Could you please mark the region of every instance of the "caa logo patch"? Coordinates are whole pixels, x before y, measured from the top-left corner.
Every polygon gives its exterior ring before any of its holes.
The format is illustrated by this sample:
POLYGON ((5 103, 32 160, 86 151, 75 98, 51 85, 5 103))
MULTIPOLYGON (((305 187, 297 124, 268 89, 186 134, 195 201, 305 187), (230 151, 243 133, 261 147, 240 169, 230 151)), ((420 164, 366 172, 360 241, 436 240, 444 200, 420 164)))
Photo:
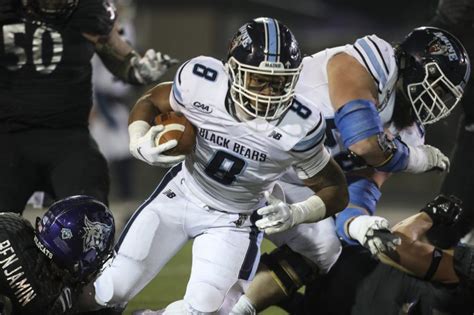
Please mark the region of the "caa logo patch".
POLYGON ((208 105, 203 104, 197 101, 196 100, 193 104, 194 107, 200 111, 208 114, 211 113, 212 113, 213 109, 208 105))

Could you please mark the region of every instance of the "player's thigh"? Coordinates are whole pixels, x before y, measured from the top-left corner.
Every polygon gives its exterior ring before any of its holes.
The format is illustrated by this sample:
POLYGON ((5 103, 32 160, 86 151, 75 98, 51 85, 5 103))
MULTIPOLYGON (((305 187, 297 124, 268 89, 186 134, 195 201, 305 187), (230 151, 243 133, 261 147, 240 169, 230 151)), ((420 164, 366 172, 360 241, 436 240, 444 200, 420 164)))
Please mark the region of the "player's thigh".
POLYGON ((193 250, 192 269, 185 296, 185 302, 195 310, 206 313, 217 311, 222 306, 225 297, 229 292, 238 282, 250 280, 253 278, 259 260, 260 254, 261 233, 256 228, 251 226, 238 228, 228 227, 210 228, 195 238, 193 245, 193 250))
POLYGON ((73 195, 82 194, 92 196, 105 203, 108 204, 109 182, 108 166, 107 162, 100 152, 95 142, 86 131, 64 139, 64 141, 57 146, 58 154, 62 155, 61 159, 57 160, 52 167, 51 178, 51 182, 54 192, 54 196, 58 199, 73 195))
POLYGON ((106 268, 96 282, 96 288, 101 301, 116 304, 127 302, 143 289, 157 274, 163 267, 189 239, 184 227, 185 214, 192 206, 181 192, 176 188, 176 184, 170 174, 171 170, 164 178, 162 182, 148 199, 137 210, 126 225, 118 241, 115 249, 117 253, 110 266, 106 268), (171 199, 165 192, 172 190, 175 194, 171 199))
POLYGON ((26 203, 38 184, 39 179, 34 165, 23 152, 21 148, 23 144, 20 134, 0 134, 0 142, 2 146, 0 157, 0 207, 1 211, 9 211, 21 213, 24 209, 26 203))
POLYGON ((342 247, 340 242, 335 232, 335 226, 333 218, 328 218, 317 223, 305 224, 301 224, 289 230, 276 234, 265 236, 277 246, 287 245, 294 251, 304 256, 314 262, 320 269, 322 273, 326 273, 332 267, 339 257, 342 247))

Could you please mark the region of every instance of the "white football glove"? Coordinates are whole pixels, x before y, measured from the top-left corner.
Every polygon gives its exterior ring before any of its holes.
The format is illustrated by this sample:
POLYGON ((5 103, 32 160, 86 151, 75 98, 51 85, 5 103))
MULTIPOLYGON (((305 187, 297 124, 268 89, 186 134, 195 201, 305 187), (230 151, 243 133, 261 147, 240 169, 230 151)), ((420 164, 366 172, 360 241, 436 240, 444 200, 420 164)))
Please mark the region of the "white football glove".
POLYGON ((348 233, 350 237, 356 240, 365 247, 370 250, 371 254, 375 256, 380 253, 386 253, 395 250, 396 246, 401 244, 401 239, 397 236, 391 233, 389 229, 389 223, 385 218, 376 216, 361 215, 351 221, 348 228, 348 233))
MULTIPOLYGON (((326 208, 322 199, 315 194, 304 201, 292 204, 288 204, 268 192, 265 192, 265 196, 268 206, 266 206, 261 208, 256 212, 263 217, 256 222, 256 226, 261 230, 268 234, 272 234, 284 231, 289 229, 296 225, 307 222, 316 222, 324 218, 326 214, 326 208)), ((274 192, 284 196, 283 192, 280 187, 275 187, 274 192)))
POLYGON ((178 63, 180 61, 160 52, 156 52, 152 49, 148 49, 143 57, 137 55, 131 58, 130 62, 133 69, 133 73, 138 82, 142 84, 149 84, 157 81, 160 77, 164 75, 167 70, 173 65, 178 63))
POLYGON ((140 137, 130 131, 133 127, 131 123, 129 127, 130 139, 130 143, 129 148, 131 153, 134 157, 147 163, 153 166, 170 167, 184 160, 185 155, 170 156, 162 154, 162 153, 177 146, 177 140, 171 140, 157 146, 155 143, 155 139, 158 134, 164 130, 164 126, 160 125, 154 126, 148 129, 144 135, 140 137))
POLYGON ((428 145, 420 145, 418 146, 408 146, 410 151, 408 163, 407 167, 405 171, 416 174, 434 170, 439 171, 449 171, 450 163, 449 158, 442 153, 438 148, 428 145))
POLYGON ((265 192, 265 197, 267 200, 268 206, 263 207, 258 210, 257 213, 262 216, 262 219, 256 221, 256 226, 262 231, 268 234, 272 234, 284 231, 289 229, 295 225, 293 214, 293 210, 291 209, 291 205, 288 204, 275 197, 267 192, 265 192))

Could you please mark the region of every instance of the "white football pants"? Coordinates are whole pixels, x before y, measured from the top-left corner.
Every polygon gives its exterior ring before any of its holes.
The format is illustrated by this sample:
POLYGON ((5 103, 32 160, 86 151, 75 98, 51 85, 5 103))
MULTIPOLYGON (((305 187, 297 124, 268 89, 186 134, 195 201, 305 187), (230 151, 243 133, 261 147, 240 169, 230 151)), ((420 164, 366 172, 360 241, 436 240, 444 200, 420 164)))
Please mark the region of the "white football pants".
POLYGON ((149 283, 169 260, 179 251, 188 240, 194 239, 192 251, 192 268, 184 299, 185 304, 200 314, 216 313, 222 305, 226 294, 240 280, 252 280, 259 261, 262 235, 254 225, 254 218, 247 215, 223 212, 211 209, 199 201, 186 189, 180 163, 169 171, 153 193, 139 208, 126 225, 116 246, 116 256, 95 282, 96 300, 100 303, 110 305, 121 305, 129 301, 149 283))

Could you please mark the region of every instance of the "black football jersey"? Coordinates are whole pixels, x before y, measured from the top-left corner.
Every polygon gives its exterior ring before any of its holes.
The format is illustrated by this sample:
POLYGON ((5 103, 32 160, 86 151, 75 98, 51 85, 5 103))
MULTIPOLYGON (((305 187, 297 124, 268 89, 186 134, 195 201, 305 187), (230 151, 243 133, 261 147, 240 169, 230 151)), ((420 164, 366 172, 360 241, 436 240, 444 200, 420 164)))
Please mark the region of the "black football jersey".
POLYGON ((12 303, 14 314, 48 314, 52 305, 58 296, 62 287, 62 282, 56 277, 48 276, 45 271, 51 263, 47 257, 37 248, 34 242, 34 230, 30 223, 25 219, 17 214, 11 213, 0 213, 0 294, 8 297, 12 303))
MULTIPOLYGON (((116 14, 113 6, 106 0, 80 0, 78 6, 66 23, 60 26, 48 25, 22 18, 21 14, 0 14, 0 25, 2 32, 0 40, 0 133, 30 128, 69 128, 87 126, 88 116, 92 102, 91 69, 90 61, 94 53, 94 45, 81 34, 86 33, 96 35, 108 35, 112 29, 116 14)), ((14 5, 19 0, 10 0, 14 5)))

